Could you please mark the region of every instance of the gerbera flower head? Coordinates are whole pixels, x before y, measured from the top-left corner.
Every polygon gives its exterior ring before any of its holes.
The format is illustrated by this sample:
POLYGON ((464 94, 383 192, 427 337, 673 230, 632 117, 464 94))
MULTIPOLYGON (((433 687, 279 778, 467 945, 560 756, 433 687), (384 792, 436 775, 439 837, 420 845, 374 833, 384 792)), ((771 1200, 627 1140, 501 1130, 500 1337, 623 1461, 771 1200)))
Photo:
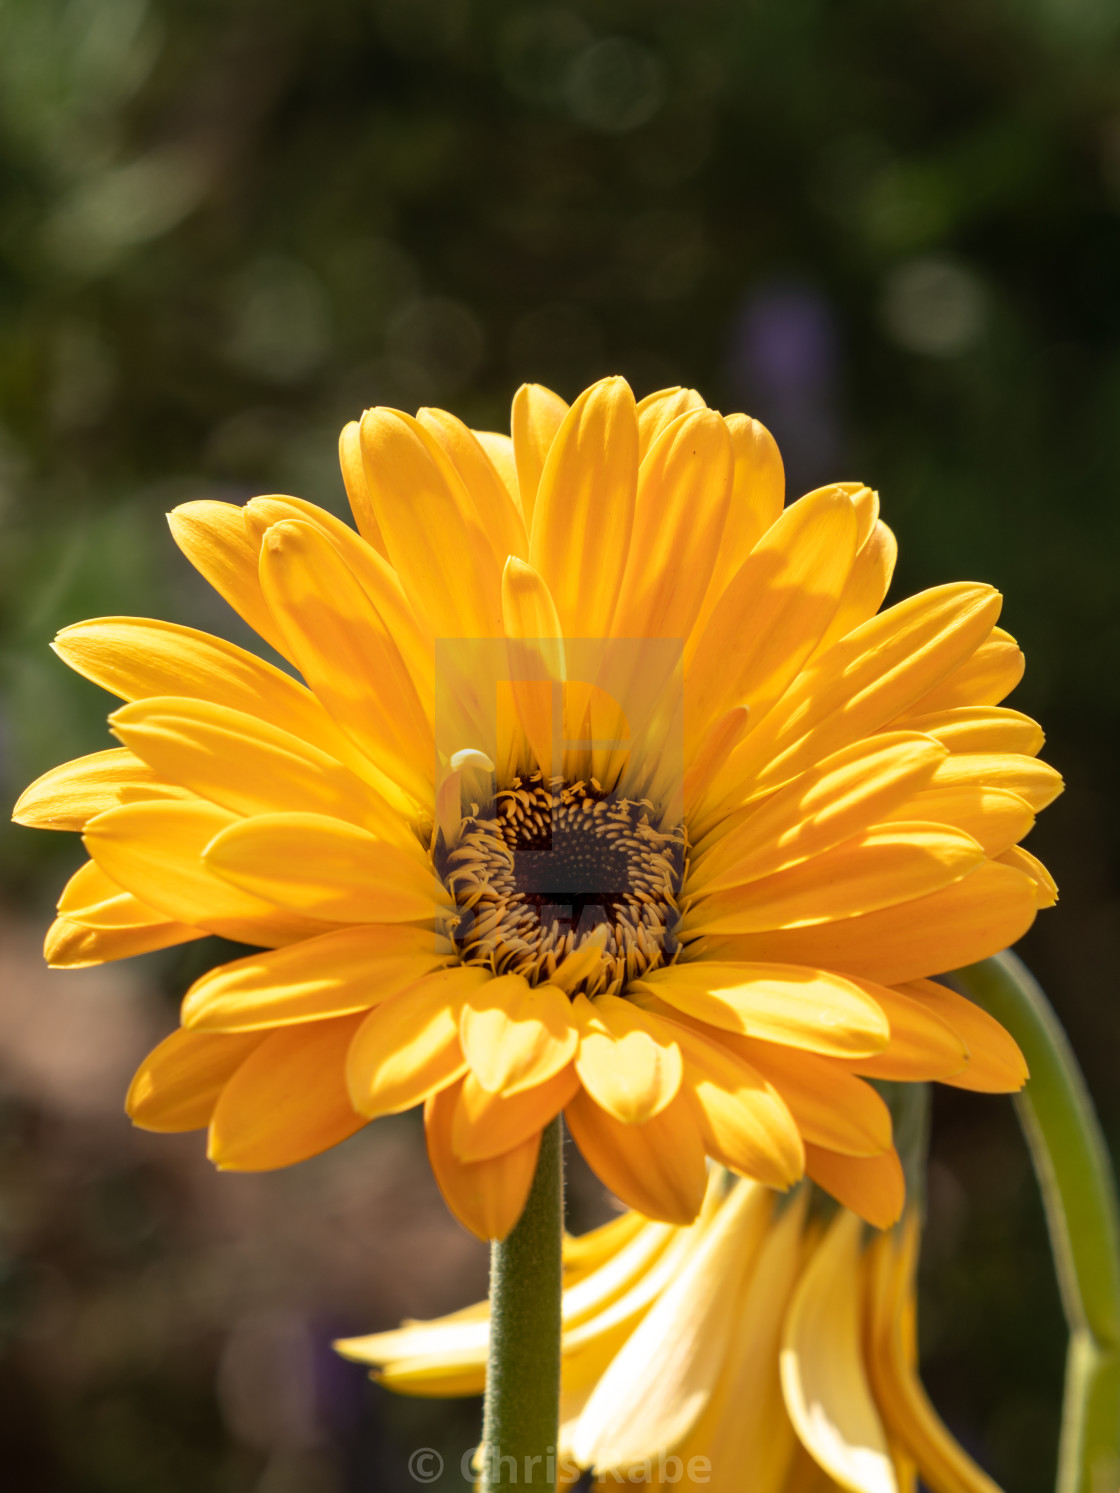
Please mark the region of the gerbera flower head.
POLYGON ((191 629, 146 619, 105 618, 65 628, 54 647, 69 665, 127 702, 109 718, 119 746, 47 773, 19 801, 19 822, 82 832, 90 857, 64 890, 46 954, 59 967, 97 963, 218 933, 258 950, 206 973, 185 996, 181 1027, 142 1064, 127 1102, 135 1123, 155 1129, 208 1128, 211 1158, 234 1170, 284 1166, 340 1141, 373 1118, 423 1104, 431 1164, 453 1212, 481 1236, 502 1237, 520 1214, 545 1126, 559 1111, 592 1167, 615 1193, 653 1218, 687 1224, 702 1206, 709 1158, 779 1189, 807 1174, 876 1224, 896 1219, 904 1191, 886 1106, 868 1079, 941 1081, 986 1090, 1015 1089, 1026 1075, 1015 1044, 984 1012, 927 978, 1013 943, 1055 894, 1047 872, 1018 843, 1061 782, 1036 756, 1043 738, 1033 720, 997 704, 1021 676, 1021 652, 996 624, 1000 597, 984 584, 943 585, 881 611, 896 551, 873 491, 852 482, 819 489, 785 506, 779 452, 761 424, 710 410, 692 390, 668 389, 636 403, 626 381, 611 377, 567 404, 538 386, 517 392, 510 436, 472 431, 446 411, 372 409, 342 432, 341 466, 358 530, 297 497, 188 503, 169 517, 178 546, 287 667, 191 629))
MULTIPOLYGON (((803 1185, 788 1202, 756 1184, 731 1180, 716 1168, 699 1220, 688 1228, 654 1223, 631 1211, 586 1236, 565 1239, 560 1423, 557 1469, 565 1486, 591 1473, 590 1486, 605 1489, 621 1484, 707 1486, 715 1493, 798 1493, 839 1488, 852 1493, 914 1493, 918 1479, 934 1493, 998 1493, 996 1486, 950 1435, 928 1398, 917 1373, 915 1280, 921 1225, 912 1208, 899 1226, 870 1238, 859 1218, 803 1185)), ((344 1356, 371 1366, 374 1377, 396 1392, 427 1396, 477 1395, 485 1385, 490 1313, 484 1302, 445 1318, 336 1344, 344 1356)))

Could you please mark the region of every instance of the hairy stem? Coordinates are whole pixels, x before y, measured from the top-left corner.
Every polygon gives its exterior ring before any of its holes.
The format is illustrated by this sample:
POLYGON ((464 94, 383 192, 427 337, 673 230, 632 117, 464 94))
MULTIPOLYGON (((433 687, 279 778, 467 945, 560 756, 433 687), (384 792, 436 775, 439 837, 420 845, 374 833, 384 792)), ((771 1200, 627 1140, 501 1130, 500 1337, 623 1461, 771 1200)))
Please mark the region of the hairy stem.
POLYGON ((528 1486, 543 1493, 553 1493, 556 1483, 560 1374, 560 1337, 563 1200, 562 1120, 558 1117, 543 1131, 536 1175, 522 1216, 506 1239, 492 1243, 490 1292, 491 1324, 484 1412, 481 1483, 484 1493, 528 1486))

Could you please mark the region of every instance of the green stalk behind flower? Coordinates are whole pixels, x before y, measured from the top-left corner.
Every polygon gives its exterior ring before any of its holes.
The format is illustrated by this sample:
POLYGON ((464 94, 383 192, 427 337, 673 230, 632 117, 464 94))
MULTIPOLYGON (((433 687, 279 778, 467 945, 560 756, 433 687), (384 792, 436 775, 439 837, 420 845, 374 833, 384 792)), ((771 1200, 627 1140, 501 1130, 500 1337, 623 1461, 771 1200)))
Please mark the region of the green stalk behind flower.
POLYGON ((1031 1079, 1015 1101, 1042 1194, 1063 1307, 1070 1331, 1056 1493, 1112 1493, 1120 1481, 1120 1220, 1115 1181, 1104 1137, 1082 1074, 1066 1036, 1045 994, 1020 959, 1009 951, 955 972, 954 980, 968 997, 982 1005, 1015 1036, 1030 1068, 1031 1079))

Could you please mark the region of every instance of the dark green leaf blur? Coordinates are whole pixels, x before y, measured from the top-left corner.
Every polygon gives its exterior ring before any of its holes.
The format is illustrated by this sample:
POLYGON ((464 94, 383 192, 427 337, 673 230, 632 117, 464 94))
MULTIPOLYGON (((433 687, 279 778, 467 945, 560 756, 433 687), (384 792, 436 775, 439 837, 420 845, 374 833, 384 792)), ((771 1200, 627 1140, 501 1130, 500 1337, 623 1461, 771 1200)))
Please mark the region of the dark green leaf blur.
MULTIPOLYGON (((1113 1140, 1120 1134, 1116 746, 1120 727, 1120 9, 1110 0, 620 0, 559 5, 474 0, 0 0, 0 769, 7 801, 48 765, 106 745, 107 697, 65 670, 48 645, 64 623, 114 612, 159 615, 247 641, 247 632, 175 551, 162 516, 180 500, 289 491, 342 511, 336 435, 364 406, 444 404, 481 428, 502 428, 519 381, 547 382, 568 398, 603 373, 623 372, 639 394, 679 382, 770 424, 785 454, 791 494, 837 478, 875 485, 902 550, 893 596, 956 578, 995 582, 1029 667, 1013 703, 1041 719, 1069 788, 1031 837, 1063 891, 1022 947, 1068 1027, 1113 1140)), ((204 1160, 202 1137, 134 1133, 120 1108, 134 1062, 175 1023, 175 999, 219 951, 207 945, 88 972, 46 973, 39 946, 60 886, 81 857, 75 838, 7 828, 0 845, 0 1486, 12 1493, 353 1493, 410 1489, 409 1452, 437 1447, 447 1462, 440 1488, 467 1488, 459 1462, 477 1435, 477 1405, 395 1400, 331 1355, 330 1339, 454 1308, 485 1292, 485 1250, 450 1221, 429 1178, 413 1120, 383 1122, 330 1155, 273 1177, 217 1176, 204 1160)), ((921 1323, 926 1382, 946 1421, 1009 1493, 1040 1493, 1053 1485, 1064 1335, 1035 1188, 1007 1100, 950 1093, 936 1097, 921 1323)), ((600 1189, 577 1169, 570 1202, 574 1228, 603 1217, 600 1189)))

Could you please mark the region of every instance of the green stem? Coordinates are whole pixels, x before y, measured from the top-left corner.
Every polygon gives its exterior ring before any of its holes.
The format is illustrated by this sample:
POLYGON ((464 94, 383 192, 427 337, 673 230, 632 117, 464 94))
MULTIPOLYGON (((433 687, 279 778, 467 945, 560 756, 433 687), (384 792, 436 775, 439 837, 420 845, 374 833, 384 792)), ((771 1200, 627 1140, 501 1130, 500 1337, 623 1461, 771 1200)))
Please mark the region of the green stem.
POLYGON ((994 1015, 1017 1039, 1032 1075, 1016 1103, 1042 1194, 1063 1307, 1070 1331, 1056 1493, 1112 1493, 1120 1480, 1120 1210, 1106 1145, 1085 1081, 1065 1034, 1044 993, 1019 959, 1008 952, 956 972, 953 978, 963 992, 994 1015))
POLYGON ((560 1339, 563 1196, 562 1123, 558 1116, 543 1132, 536 1174, 522 1216, 507 1238, 492 1244, 490 1297, 491 1325, 484 1411, 481 1490, 485 1493, 528 1485, 541 1493, 554 1493, 556 1479, 560 1378, 560 1339))

